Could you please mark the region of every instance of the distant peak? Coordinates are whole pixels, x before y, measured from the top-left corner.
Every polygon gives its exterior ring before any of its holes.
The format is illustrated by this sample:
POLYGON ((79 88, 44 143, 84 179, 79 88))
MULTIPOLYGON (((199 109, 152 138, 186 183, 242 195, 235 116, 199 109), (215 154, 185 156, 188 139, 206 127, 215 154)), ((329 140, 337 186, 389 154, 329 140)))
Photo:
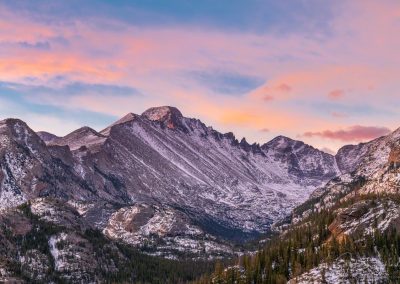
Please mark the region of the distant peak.
POLYGON ((90 127, 88 126, 84 126, 74 131, 74 133, 90 133, 97 134, 97 131, 96 131, 90 127))
POLYGON ((138 115, 133 113, 129 113, 123 117, 106 128, 101 131, 100 133, 103 135, 108 136, 110 133, 112 127, 118 125, 133 121, 138 117, 138 115))
POLYGON ((298 146, 305 145, 304 142, 296 140, 294 140, 288 137, 280 135, 274 138, 270 141, 266 143, 261 146, 264 149, 275 148, 281 148, 292 147, 296 145, 298 146))
POLYGON ((13 118, 8 118, 6 119, 5 119, 1 121, 0 122, 1 124, 11 126, 17 124, 21 124, 25 125, 27 124, 23 121, 19 119, 13 118))
POLYGON ((245 137, 243 137, 240 142, 241 143, 239 144, 248 145, 248 143, 245 137))
POLYGON ((273 139, 273 141, 286 141, 292 142, 296 141, 288 137, 281 135, 278 136, 273 139))
POLYGON ((39 131, 35 133, 43 140, 43 141, 47 143, 52 141, 56 139, 57 139, 61 138, 51 133, 44 131, 39 131))
POLYGON ((95 130, 87 126, 84 126, 74 131, 63 137, 63 138, 78 137, 83 137, 89 135, 99 136, 99 137, 103 136, 103 135, 99 133, 95 130))
POLYGON ((137 118, 139 116, 133 113, 129 113, 114 123, 113 125, 125 123, 133 120, 137 118))
POLYGON ((180 121, 183 116, 182 114, 177 108, 169 106, 163 106, 159 107, 154 107, 149 109, 142 113, 142 117, 144 117, 149 120, 154 121, 160 122, 162 123, 169 128, 175 128, 180 125, 180 121))
POLYGON ((31 131, 31 130, 25 122, 19 119, 11 118, 10 118, 0 121, 0 129, 2 128, 6 129, 11 132, 19 134, 21 131, 26 132, 27 129, 30 133, 31 131))

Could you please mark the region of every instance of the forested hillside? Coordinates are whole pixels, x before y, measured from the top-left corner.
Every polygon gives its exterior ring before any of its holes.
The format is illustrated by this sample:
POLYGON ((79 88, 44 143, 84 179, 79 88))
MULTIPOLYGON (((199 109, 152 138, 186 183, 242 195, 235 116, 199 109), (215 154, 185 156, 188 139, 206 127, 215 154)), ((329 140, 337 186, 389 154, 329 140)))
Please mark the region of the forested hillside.
POLYGON ((360 230, 348 235, 341 234, 337 230, 337 224, 340 213, 344 209, 361 203, 369 205, 363 210, 382 208, 387 211, 393 204, 400 205, 400 195, 381 196, 369 195, 367 196, 357 196, 342 203, 337 204, 328 210, 313 213, 281 234, 268 241, 264 249, 253 255, 245 255, 237 259, 234 266, 225 267, 218 263, 212 276, 205 276, 194 283, 287 283, 309 283, 315 280, 319 283, 327 283, 326 278, 332 274, 346 283, 398 283, 400 276, 399 258, 400 254, 400 236, 398 232, 397 223, 388 226, 383 232, 380 228, 380 224, 385 221, 385 214, 379 215, 380 211, 374 210, 377 214, 368 216, 372 221, 370 233, 366 234, 360 230), (303 274, 314 268, 320 269, 313 275, 303 274), (374 266, 378 266, 383 263, 383 270, 374 266), (338 265, 345 267, 339 270, 338 265))

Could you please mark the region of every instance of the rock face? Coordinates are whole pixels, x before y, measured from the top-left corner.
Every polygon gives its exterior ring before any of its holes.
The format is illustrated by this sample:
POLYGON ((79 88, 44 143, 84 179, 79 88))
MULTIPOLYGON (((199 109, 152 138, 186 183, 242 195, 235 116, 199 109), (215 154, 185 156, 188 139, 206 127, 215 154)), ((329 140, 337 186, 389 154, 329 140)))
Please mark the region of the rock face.
POLYGON ((139 247, 143 250, 152 255, 156 255, 171 258, 175 258, 184 253, 194 258, 201 256, 205 254, 209 256, 231 256, 233 252, 229 245, 225 245, 218 241, 210 235, 205 233, 202 229, 194 224, 186 215, 179 211, 172 208, 155 206, 151 206, 146 204, 141 204, 135 206, 125 207, 112 214, 103 232, 109 238, 122 241, 128 244, 139 247))
POLYGON ((36 132, 36 134, 46 143, 51 142, 53 140, 61 138, 57 136, 48 132, 42 131, 36 132))
POLYGON ((113 282, 121 276, 134 282, 136 275, 125 274, 125 269, 132 266, 132 262, 121 248, 111 241, 98 234, 84 218, 79 218, 79 213, 73 207, 52 198, 42 198, 20 208, 9 209, 1 211, 0 220, 0 281, 6 283, 82 283, 113 282))
POLYGON ((320 185, 320 180, 329 180, 339 174, 340 171, 337 165, 335 157, 329 154, 320 151, 300 141, 296 141, 283 136, 279 136, 269 142, 261 146, 262 150, 267 154, 269 153, 274 159, 287 166, 287 171, 292 175, 296 176, 300 179, 306 177, 317 186, 320 185))
POLYGON ((399 168, 400 166, 400 145, 398 144, 396 144, 391 150, 388 161, 389 165, 390 168, 395 170, 399 168))
POLYGON ((151 108, 145 111, 142 115, 142 117, 146 118, 151 121, 156 121, 160 123, 164 126, 171 129, 175 129, 181 127, 182 130, 186 130, 185 129, 181 123, 183 116, 182 114, 177 108, 168 106, 165 106, 161 107, 157 107, 151 108))
POLYGON ((86 182, 76 175, 74 169, 66 164, 61 160, 53 157, 49 149, 36 133, 35 133, 22 121, 13 119, 10 119, 0 122, 0 195, 0 209, 15 206, 30 199, 40 196, 46 196, 50 195, 62 198, 80 198, 91 199, 94 195, 91 189, 87 186, 86 182))
MULTIPOLYGON (((338 174, 334 157, 302 143, 285 137, 279 137, 261 146, 248 144, 244 138, 240 143, 232 133, 222 134, 205 125, 199 120, 184 117, 178 109, 168 106, 149 109, 141 115, 129 114, 99 133, 88 127, 81 128, 63 137, 57 137, 42 133, 38 136, 22 121, 6 121, 1 124, 2 185, 0 189, 2 208, 13 206, 35 197, 53 196, 69 200, 79 200, 92 204, 103 202, 120 206, 137 206, 141 204, 160 206, 165 210, 171 210, 185 216, 184 220, 189 225, 194 225, 207 234, 225 239, 242 240, 269 231, 272 223, 288 214, 293 207, 306 199, 309 193, 338 174)), ((102 230, 107 226, 107 220, 97 220, 102 230)))
POLYGON ((340 241, 349 236, 355 236, 372 235, 376 229, 383 233, 387 232, 393 229, 400 230, 400 210, 399 205, 389 199, 383 199, 382 200, 372 201, 370 200, 360 201, 346 208, 340 210, 338 211, 335 221, 328 227, 334 237, 340 241))

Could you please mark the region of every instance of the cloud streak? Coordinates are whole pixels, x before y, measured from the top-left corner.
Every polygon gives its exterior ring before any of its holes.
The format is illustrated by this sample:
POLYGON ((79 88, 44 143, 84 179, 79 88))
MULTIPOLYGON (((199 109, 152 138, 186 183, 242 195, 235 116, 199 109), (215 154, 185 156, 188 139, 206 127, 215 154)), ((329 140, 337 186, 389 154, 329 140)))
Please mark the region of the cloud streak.
POLYGON ((345 91, 340 89, 336 89, 336 90, 331 91, 328 95, 330 99, 336 100, 337 99, 343 98, 345 94, 345 91))
POLYGON ((312 132, 305 132, 302 136, 310 138, 315 137, 319 137, 332 140, 337 140, 345 142, 366 141, 371 140, 388 134, 392 131, 385 127, 365 126, 355 125, 345 129, 337 130, 328 130, 312 132))

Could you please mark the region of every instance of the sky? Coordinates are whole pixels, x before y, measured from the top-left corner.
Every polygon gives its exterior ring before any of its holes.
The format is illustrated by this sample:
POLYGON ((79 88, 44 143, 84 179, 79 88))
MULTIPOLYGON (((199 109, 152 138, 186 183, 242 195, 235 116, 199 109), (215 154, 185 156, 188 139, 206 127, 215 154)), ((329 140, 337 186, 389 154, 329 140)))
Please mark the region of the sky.
POLYGON ((176 106, 185 116, 198 118, 222 132, 233 131, 238 139, 245 137, 250 142, 265 143, 279 134, 303 141, 327 152, 335 152, 340 146, 372 140, 400 127, 400 2, 396 0, 331 1, 315 0, 217 0, 191 1, 187 0, 87 1, 38 1, 2 0, 0 4, 0 119, 11 117, 23 119, 36 131, 45 130, 58 135, 64 135, 84 125, 100 130, 130 112, 141 113, 149 107, 167 105, 176 106))

